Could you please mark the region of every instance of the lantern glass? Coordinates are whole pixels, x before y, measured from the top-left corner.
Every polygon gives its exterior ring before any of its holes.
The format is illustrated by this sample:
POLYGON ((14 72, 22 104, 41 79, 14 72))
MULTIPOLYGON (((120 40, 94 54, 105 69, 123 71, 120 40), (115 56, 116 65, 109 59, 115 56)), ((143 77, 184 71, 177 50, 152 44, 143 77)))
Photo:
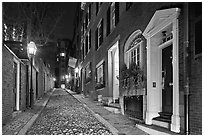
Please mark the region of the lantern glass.
POLYGON ((37 50, 37 48, 34 42, 31 41, 28 45, 27 48, 29 56, 30 55, 35 55, 37 50))

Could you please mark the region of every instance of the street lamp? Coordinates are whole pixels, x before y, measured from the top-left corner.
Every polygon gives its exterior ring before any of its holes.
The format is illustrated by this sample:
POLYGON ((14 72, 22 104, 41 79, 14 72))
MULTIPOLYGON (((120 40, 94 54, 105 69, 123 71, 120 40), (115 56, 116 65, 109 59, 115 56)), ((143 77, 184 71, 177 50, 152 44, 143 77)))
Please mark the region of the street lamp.
POLYGON ((30 61, 31 71, 30 86, 30 108, 32 108, 34 103, 34 94, 33 90, 32 75, 32 71, 33 57, 34 57, 37 50, 37 48, 34 42, 31 41, 28 45, 27 48, 27 53, 29 58, 30 56, 30 61))

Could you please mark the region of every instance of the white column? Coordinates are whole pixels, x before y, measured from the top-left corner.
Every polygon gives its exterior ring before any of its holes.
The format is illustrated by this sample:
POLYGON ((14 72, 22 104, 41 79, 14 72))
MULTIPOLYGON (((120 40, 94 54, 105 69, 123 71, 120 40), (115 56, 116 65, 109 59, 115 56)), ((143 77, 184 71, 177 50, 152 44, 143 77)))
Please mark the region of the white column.
POLYGON ((178 50, 179 52, 178 35, 179 37, 178 32, 178 19, 174 19, 173 24, 173 63, 172 61, 173 65, 173 114, 171 118, 172 123, 171 124, 171 131, 176 132, 180 132, 180 124, 179 107, 179 57, 178 50))
POLYGON ((155 69, 154 67, 156 66, 152 66, 152 62, 151 61, 153 56, 151 55, 152 49, 149 35, 147 38, 147 107, 145 123, 149 125, 153 124, 152 123, 152 118, 156 117, 157 115, 158 117, 157 106, 157 101, 155 95, 156 97, 156 90, 152 88, 152 77, 153 73, 155 73, 153 69, 155 69))

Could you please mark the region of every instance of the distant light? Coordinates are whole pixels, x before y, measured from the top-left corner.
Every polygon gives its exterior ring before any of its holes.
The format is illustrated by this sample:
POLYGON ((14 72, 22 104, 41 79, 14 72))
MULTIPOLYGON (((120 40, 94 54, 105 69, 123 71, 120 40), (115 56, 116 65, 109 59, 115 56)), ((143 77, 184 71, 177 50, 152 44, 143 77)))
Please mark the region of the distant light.
POLYGON ((81 9, 84 10, 86 3, 87 2, 82 2, 81 5, 81 9))
POLYGON ((70 77, 67 75, 65 75, 65 78, 68 79, 70 77))
POLYGON ((78 67, 76 68, 75 69, 75 73, 78 73, 79 71, 78 67))
POLYGON ((65 84, 61 84, 61 88, 65 89, 63 88, 65 88, 65 84))
POLYGON ((34 42, 31 41, 28 45, 27 48, 28 55, 35 55, 35 54, 37 50, 37 48, 34 42))
POLYGON ((56 78, 53 78, 53 81, 56 81, 56 78))
POLYGON ((60 56, 65 56, 65 53, 60 53, 60 56))

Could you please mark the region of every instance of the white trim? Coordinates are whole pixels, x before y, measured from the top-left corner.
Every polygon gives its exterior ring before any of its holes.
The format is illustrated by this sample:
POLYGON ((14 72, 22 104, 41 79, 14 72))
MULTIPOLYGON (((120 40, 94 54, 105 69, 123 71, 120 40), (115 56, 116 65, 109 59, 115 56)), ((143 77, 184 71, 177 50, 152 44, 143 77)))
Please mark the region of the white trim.
POLYGON ((170 130, 174 132, 180 132, 180 126, 179 105, 179 52, 178 54, 179 47, 178 42, 179 38, 178 33, 178 19, 180 9, 176 8, 171 8, 173 9, 169 9, 156 11, 150 22, 146 28, 143 34, 147 40, 147 104, 146 121, 145 119, 146 124, 152 124, 152 118, 158 116, 158 111, 159 113, 162 109, 162 102, 161 79, 161 52, 164 47, 169 46, 171 42, 173 46, 173 61, 172 59, 173 67, 173 107, 172 105, 173 109, 172 121, 170 130), (173 39, 164 43, 165 44, 159 44, 158 39, 155 40, 154 36, 162 32, 165 29, 168 28, 173 31, 173 39), (152 82, 157 82, 156 87, 152 87, 152 82))
POLYGON ((20 64, 19 60, 17 60, 14 56, 13 60, 17 65, 17 88, 16 101, 16 109, 17 111, 20 110, 20 105, 19 107, 20 103, 20 64))
POLYGON ((103 65, 104 59, 100 61, 96 66, 97 69, 102 63, 103 65))
POLYGON ((16 59, 17 60, 24 65, 26 64, 20 60, 29 60, 27 59, 20 59, 14 54, 12 50, 8 49, 10 48, 5 45, 7 44, 3 44, 6 48, 16 59))
POLYGON ((139 61, 141 65, 142 60, 141 62, 141 54, 142 49, 141 51, 142 47, 142 44, 143 40, 140 41, 142 42, 136 43, 138 44, 133 47, 129 49, 128 49, 130 45, 133 41, 134 39, 135 41, 135 39, 138 35, 142 34, 142 31, 141 30, 137 30, 135 31, 130 35, 125 43, 124 50, 124 61, 128 69, 129 67, 129 59, 130 61, 129 57, 129 53, 127 52, 129 52, 133 49, 138 47, 139 45, 140 47, 139 46, 140 54, 140 60, 139 58, 140 61, 139 61))
POLYGON ((112 96, 113 100, 119 98, 119 86, 119 80, 115 83, 114 81, 116 80, 114 76, 116 76, 115 72, 113 72, 113 67, 115 70, 115 67, 114 67, 116 63, 114 59, 113 61, 113 57, 115 60, 116 52, 117 50, 118 59, 118 63, 117 61, 118 67, 118 76, 119 74, 119 40, 117 37, 115 42, 114 40, 115 43, 113 44, 112 45, 108 50, 108 82, 109 80, 108 85, 109 92, 112 92, 112 96), (116 91, 118 91, 118 92, 114 92, 114 85, 114 84, 118 86, 116 87, 115 85, 115 88, 118 88, 118 90, 115 90, 116 91), (117 83, 118 81, 118 85, 117 83), (114 50, 114 53, 113 52, 114 50), (113 56, 114 55, 114 58, 113 56))

